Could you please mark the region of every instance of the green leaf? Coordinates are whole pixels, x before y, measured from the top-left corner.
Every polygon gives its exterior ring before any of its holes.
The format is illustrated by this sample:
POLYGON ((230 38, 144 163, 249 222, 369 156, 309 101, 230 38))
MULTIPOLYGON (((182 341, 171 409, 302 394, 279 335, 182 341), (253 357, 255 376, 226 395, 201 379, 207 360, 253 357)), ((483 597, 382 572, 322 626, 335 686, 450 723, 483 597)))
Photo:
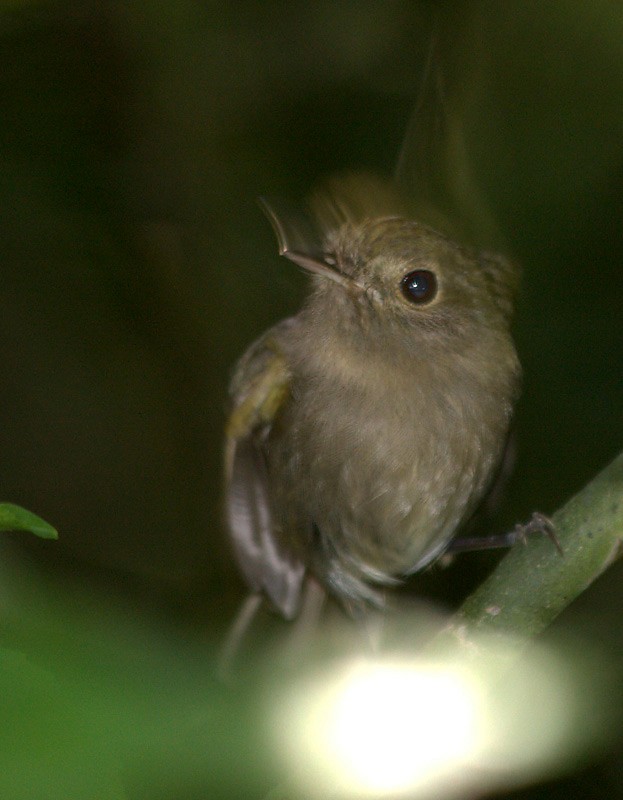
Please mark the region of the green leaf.
POLYGON ((8 503, 0 503, 0 531, 11 531, 16 530, 23 531, 27 531, 45 539, 57 539, 58 535, 57 530, 44 520, 36 515, 16 505, 8 503))

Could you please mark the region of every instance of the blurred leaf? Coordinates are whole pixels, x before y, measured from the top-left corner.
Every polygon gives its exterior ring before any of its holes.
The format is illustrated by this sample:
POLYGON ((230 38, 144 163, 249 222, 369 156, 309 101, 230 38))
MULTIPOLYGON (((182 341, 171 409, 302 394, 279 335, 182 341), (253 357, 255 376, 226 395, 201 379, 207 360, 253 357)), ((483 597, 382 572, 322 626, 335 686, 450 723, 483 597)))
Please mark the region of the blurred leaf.
POLYGON ((30 532, 41 538, 48 539, 57 539, 58 535, 57 530, 44 520, 36 515, 16 505, 8 503, 2 503, 0 506, 0 531, 12 531, 17 530, 30 532))
POLYGON ((135 800, 159 800, 264 796, 274 778, 271 752, 267 741, 262 694, 257 682, 237 687, 235 692, 217 682, 212 675, 216 646, 209 632, 199 639, 187 629, 174 629, 163 619, 111 601, 111 597, 72 585, 71 581, 47 583, 43 577, 14 567, 9 560, 3 575, 3 590, 6 594, 0 650, 0 797, 12 800, 78 798, 82 800, 116 800, 126 796, 135 800))
POLYGON ((122 800, 125 796, 121 788, 119 764, 110 746, 106 749, 94 733, 98 728, 97 718, 86 709, 77 705, 69 693, 51 672, 40 667, 23 654, 4 648, 0 650, 0 711, 3 722, 3 732, 0 736, 0 795, 11 800, 25 800, 36 797, 44 797, 53 800, 75 797, 84 800, 122 800))

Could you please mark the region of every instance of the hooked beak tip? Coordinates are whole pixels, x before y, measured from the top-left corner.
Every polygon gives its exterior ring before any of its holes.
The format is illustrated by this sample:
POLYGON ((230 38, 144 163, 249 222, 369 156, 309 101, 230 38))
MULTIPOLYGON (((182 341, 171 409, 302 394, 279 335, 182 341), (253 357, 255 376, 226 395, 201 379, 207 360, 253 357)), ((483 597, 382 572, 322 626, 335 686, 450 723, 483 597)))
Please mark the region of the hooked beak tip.
POLYGON ((361 288, 357 282, 349 276, 341 272, 335 267, 317 258, 294 251, 288 250, 284 250, 280 254, 307 271, 320 276, 325 277, 347 288, 361 288))

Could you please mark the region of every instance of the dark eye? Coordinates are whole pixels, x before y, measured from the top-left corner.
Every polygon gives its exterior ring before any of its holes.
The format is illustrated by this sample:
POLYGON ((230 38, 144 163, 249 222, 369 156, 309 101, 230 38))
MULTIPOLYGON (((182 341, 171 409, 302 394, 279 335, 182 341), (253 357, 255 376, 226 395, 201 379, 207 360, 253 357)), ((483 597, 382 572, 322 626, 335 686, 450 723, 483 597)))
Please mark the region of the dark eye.
POLYGON ((401 286, 404 296, 411 302, 419 304, 423 304, 432 300, 435 296, 437 292, 437 282, 435 274, 428 270, 415 270, 405 275, 401 282, 401 286))

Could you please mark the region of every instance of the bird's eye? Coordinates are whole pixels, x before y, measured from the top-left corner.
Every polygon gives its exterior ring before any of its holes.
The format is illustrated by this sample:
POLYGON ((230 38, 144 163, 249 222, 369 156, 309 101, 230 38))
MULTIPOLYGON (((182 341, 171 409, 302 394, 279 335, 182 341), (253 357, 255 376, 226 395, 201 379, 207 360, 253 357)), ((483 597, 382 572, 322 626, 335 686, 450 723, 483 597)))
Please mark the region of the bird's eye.
POLYGON ((418 304, 424 304, 430 302, 435 296, 437 292, 437 280, 435 274, 428 270, 423 270, 419 269, 408 273, 402 278, 401 287, 404 295, 410 302, 418 304))

